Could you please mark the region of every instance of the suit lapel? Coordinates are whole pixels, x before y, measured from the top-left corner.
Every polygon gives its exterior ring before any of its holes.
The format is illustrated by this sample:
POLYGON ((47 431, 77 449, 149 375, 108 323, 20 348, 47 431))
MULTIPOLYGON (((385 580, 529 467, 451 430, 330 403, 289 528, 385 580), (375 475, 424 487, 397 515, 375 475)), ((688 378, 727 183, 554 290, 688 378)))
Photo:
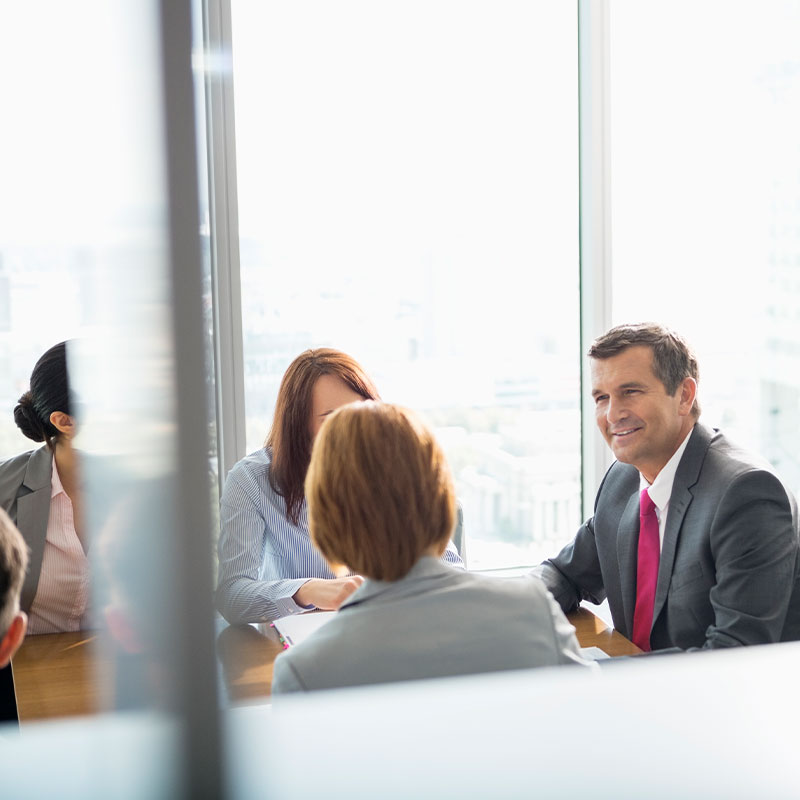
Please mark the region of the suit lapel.
POLYGON ((635 490, 629 499, 618 526, 617 547, 620 577, 620 584, 626 628, 625 635, 631 635, 633 628, 633 621, 636 593, 637 554, 638 548, 639 522, 639 493, 635 490))
POLYGON ((665 603, 672 576, 677 545, 685 516, 693 497, 690 488, 696 484, 707 451, 714 432, 698 423, 695 427, 676 472, 667 513, 667 520, 661 552, 653 617, 654 624, 665 603))
POLYGON ((691 493, 686 486, 678 487, 676 475, 676 482, 671 493, 667 516, 667 520, 659 563, 658 577, 653 616, 654 623, 664 605, 668 592, 672 574, 678 539, 685 514, 692 499, 691 493))
POLYGON ((49 517, 51 485, 52 456, 48 448, 40 448, 31 455, 21 488, 31 490, 26 494, 19 494, 17 501, 17 526, 24 534, 29 550, 29 563, 21 594, 21 607, 24 612, 29 611, 37 591, 42 562, 49 517))

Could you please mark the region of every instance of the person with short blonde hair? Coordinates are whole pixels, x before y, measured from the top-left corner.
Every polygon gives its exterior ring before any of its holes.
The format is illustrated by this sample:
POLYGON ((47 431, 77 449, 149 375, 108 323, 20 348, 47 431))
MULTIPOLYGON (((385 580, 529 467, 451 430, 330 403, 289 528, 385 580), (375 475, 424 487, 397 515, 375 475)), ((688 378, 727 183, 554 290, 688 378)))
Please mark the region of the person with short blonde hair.
POLYGON ((0 509, 0 669, 8 664, 24 638, 27 626, 27 616, 20 608, 20 595, 28 564, 28 551, 22 536, 6 512, 0 509))
POLYGON ((452 477, 444 455, 432 432, 414 412, 391 404, 370 401, 344 406, 330 416, 315 440, 305 486, 312 540, 333 566, 355 570, 365 577, 364 583, 342 604, 337 614, 309 638, 281 654, 275 662, 272 694, 572 663, 583 664, 574 630, 538 578, 502 578, 480 575, 453 568, 439 559, 451 536, 457 515, 452 477))
POLYGON ((312 539, 329 562, 348 565, 351 569, 369 578, 386 581, 395 581, 405 576, 423 554, 442 555, 455 525, 456 505, 452 478, 443 453, 429 430, 411 413, 398 407, 371 402, 358 411, 348 411, 337 424, 321 431, 322 442, 306 478, 312 539))

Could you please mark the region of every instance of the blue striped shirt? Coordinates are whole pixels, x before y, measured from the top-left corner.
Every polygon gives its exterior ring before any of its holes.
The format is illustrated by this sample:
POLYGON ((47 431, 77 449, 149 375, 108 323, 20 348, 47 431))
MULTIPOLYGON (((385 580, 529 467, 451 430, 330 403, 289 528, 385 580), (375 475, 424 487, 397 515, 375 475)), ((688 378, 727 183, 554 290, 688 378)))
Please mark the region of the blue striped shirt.
MULTIPOLYGON (((293 596, 304 583, 313 578, 330 579, 336 577, 310 538, 306 502, 302 503, 297 526, 287 518, 284 499, 274 491, 269 482, 270 453, 264 447, 239 461, 230 471, 222 494, 220 510, 221 533, 218 545, 219 575, 216 597, 217 608, 231 624, 266 621, 309 610, 295 603, 293 596)), ((463 567, 463 563, 451 541, 441 560, 463 567)))

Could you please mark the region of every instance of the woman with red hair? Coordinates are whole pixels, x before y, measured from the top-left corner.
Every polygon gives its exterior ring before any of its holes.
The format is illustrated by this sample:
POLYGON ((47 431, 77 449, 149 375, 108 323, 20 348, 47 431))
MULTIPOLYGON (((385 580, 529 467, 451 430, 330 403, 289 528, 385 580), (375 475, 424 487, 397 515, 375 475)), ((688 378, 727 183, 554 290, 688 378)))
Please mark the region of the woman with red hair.
MULTIPOLYGON (((294 360, 284 375, 279 390, 272 425, 264 447, 239 461, 229 473, 221 500, 221 533, 219 543, 219 577, 216 598, 218 609, 231 624, 266 621, 312 609, 335 610, 363 582, 360 575, 337 577, 310 538, 304 484, 313 442, 327 416, 343 405, 359 401, 380 399, 376 388, 364 369, 351 356, 334 349, 307 350, 294 360)), ((451 542, 443 559, 464 566, 451 542)))

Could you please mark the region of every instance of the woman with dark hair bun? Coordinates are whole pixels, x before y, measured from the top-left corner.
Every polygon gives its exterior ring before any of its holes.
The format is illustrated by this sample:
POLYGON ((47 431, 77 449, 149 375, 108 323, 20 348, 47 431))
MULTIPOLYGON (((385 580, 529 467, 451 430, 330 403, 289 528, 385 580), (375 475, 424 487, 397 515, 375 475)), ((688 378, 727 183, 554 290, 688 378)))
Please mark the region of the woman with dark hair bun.
POLYGON ((30 380, 30 389, 21 396, 14 410, 16 424, 27 438, 45 445, 0 462, 0 504, 19 528, 30 550, 29 565, 21 596, 21 607, 29 616, 28 634, 81 630, 86 627, 89 592, 89 565, 82 521, 82 494, 80 488, 77 455, 72 445, 76 430, 72 409, 67 369, 67 342, 61 342, 44 353, 34 366, 30 380))
MULTIPOLYGON (((325 348, 303 351, 288 367, 279 389, 272 425, 264 446, 237 463, 229 473, 221 499, 221 531, 219 543, 219 576, 216 598, 218 610, 232 624, 266 621, 316 608, 332 610, 338 608, 362 583, 361 575, 337 577, 310 538, 304 485, 314 439, 328 416, 339 407, 354 402, 379 399, 377 390, 362 366, 350 356, 338 350, 325 348)), ((464 566, 452 542, 441 557, 447 562, 464 566)))

